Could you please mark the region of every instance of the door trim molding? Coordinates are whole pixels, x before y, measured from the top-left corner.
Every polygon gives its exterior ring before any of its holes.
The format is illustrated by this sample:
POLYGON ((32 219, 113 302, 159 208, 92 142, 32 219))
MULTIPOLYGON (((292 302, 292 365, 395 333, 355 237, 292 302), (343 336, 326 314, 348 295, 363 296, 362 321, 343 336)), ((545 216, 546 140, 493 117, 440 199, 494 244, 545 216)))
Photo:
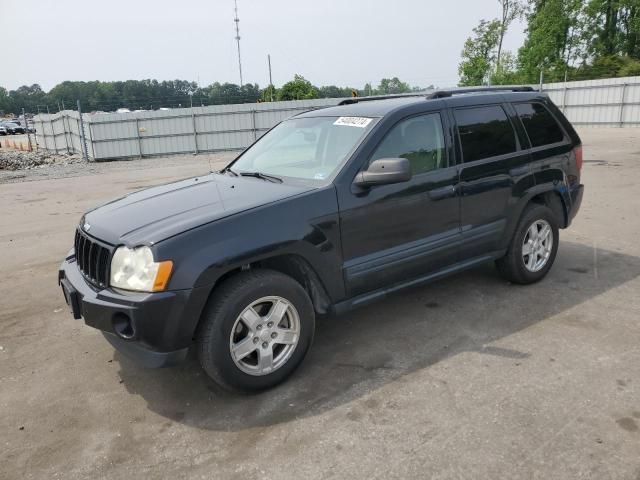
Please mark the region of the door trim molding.
POLYGON ((350 260, 344 263, 343 267, 348 285, 355 278, 389 268, 404 262, 424 257, 438 252, 444 249, 455 248, 460 244, 461 240, 459 226, 447 231, 431 236, 426 239, 421 239, 350 260))
POLYGON ((383 298, 390 294, 400 290, 425 284, 439 279, 474 267, 499 258, 505 254, 505 250, 500 250, 460 262, 454 264, 431 273, 386 287, 381 288, 374 291, 361 294, 333 305, 333 313, 338 314, 345 313, 355 308, 366 305, 383 298))

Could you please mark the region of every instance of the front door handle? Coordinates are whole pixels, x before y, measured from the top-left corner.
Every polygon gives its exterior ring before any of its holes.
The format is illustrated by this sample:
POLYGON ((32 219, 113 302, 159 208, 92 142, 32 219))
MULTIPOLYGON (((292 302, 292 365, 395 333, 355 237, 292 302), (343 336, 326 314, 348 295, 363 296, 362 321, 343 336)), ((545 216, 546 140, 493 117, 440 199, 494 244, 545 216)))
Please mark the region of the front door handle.
POLYGON ((526 166, 516 167, 514 168, 509 171, 510 176, 515 177, 516 177, 530 173, 530 169, 529 165, 524 165, 526 166))
POLYGON ((457 191, 456 187, 452 185, 449 185, 444 187, 435 189, 428 192, 430 199, 435 201, 447 198, 455 197, 457 191))

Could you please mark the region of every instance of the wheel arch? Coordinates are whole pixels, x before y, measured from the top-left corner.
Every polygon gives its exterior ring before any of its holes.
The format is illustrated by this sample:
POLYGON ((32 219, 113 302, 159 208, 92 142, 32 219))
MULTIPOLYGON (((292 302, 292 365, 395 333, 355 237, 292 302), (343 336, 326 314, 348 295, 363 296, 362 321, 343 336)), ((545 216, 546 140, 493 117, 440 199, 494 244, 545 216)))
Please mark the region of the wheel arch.
POLYGON ((508 248, 519 221, 528 205, 535 203, 549 207, 557 218, 559 228, 566 228, 568 224, 568 215, 567 202, 564 198, 560 189, 551 185, 538 185, 528 190, 519 200, 513 214, 509 220, 502 246, 504 249, 508 248))
POLYGON ((553 189, 538 193, 531 197, 528 203, 526 204, 533 203, 544 205, 551 209, 558 221, 558 226, 561 228, 566 228, 567 224, 568 214, 567 206, 561 194, 556 189, 553 189))
POLYGON ((219 286, 228 279, 243 271, 255 269, 268 269, 280 272, 292 278, 303 287, 311 299, 315 312, 320 315, 324 315, 329 313, 332 303, 331 299, 323 282, 311 263, 299 254, 291 253, 282 253, 263 258, 229 268, 220 275, 210 289, 209 298, 216 289, 219 286))

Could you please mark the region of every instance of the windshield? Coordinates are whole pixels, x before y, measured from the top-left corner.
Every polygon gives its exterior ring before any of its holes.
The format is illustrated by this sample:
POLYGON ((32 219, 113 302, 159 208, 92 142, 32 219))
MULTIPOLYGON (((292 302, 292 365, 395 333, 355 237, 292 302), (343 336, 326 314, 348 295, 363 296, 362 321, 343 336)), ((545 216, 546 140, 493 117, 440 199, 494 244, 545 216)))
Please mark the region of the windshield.
POLYGON ((314 117, 312 118, 294 118, 283 122, 270 131, 238 158, 231 168, 234 172, 259 172, 264 174, 313 180, 323 180, 331 176, 374 124, 373 119, 360 117, 314 117))

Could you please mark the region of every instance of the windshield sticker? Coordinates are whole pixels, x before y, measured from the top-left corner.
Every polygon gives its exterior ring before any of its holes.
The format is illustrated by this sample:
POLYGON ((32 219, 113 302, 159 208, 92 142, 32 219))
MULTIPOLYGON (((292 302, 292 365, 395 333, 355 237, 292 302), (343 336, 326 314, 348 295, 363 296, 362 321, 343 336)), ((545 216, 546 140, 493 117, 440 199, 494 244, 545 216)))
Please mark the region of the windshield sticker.
POLYGON ((359 117, 339 117, 334 123, 334 125, 345 126, 357 127, 362 128, 366 128, 372 120, 371 118, 359 117))

